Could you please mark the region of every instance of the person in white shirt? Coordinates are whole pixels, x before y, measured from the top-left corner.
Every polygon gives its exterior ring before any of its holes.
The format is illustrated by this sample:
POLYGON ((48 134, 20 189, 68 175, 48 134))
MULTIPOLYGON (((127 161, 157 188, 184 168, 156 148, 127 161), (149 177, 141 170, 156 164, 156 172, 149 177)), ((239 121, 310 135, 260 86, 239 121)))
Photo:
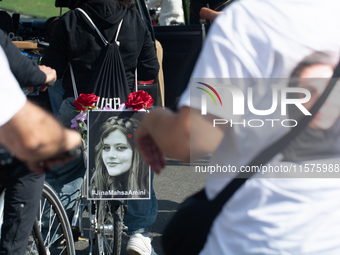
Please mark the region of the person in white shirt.
MULTIPOLYGON (((163 155, 187 161, 212 153, 209 165, 232 166, 238 169, 246 165, 263 149, 270 145, 289 130, 280 124, 288 115, 282 115, 280 104, 270 117, 266 115, 253 114, 252 111, 270 109, 273 104, 273 91, 283 91, 294 68, 306 57, 315 52, 331 52, 339 57, 340 37, 337 26, 340 21, 340 17, 337 13, 340 7, 340 2, 334 0, 320 1, 296 1, 244 0, 235 2, 223 11, 214 22, 192 75, 191 82, 179 101, 177 114, 165 109, 154 109, 144 119, 136 134, 137 143, 143 155, 155 171, 159 172, 165 163, 163 155), (202 115, 202 92, 197 82, 205 83, 215 88, 221 99, 221 105, 213 91, 216 102, 207 102, 206 115, 202 115), (234 100, 230 96, 232 88, 242 100, 242 96, 252 94, 252 109, 246 104, 233 107, 234 100), (214 119, 222 119, 226 124, 213 126, 214 119), (266 123, 266 119, 276 119, 280 122, 272 122, 266 123), (281 78, 276 86, 271 80, 281 78), (260 123, 266 124, 257 128, 251 127, 260 123)), ((309 175, 278 175, 274 173, 269 177, 291 177, 289 178, 262 178, 257 174, 243 185, 224 206, 220 215, 216 218, 201 254, 207 255, 215 254, 340 254, 340 221, 338 216, 340 212, 340 202, 336 199, 340 194, 340 180, 336 178, 295 178, 309 175)), ((236 176, 237 172, 208 174, 205 191, 209 199, 213 198, 236 176)), ((322 162, 334 167, 339 166, 339 154, 330 161, 319 161, 315 158, 314 163, 322 162)), ((280 162, 278 156, 269 164, 280 162)), ((309 102, 308 93, 305 93, 305 102, 309 102)), ((334 141, 340 133, 336 132, 334 141)), ((301 104, 301 109, 305 109, 305 105, 301 104)))
POLYGON ((164 26, 172 25, 184 24, 184 16, 182 6, 182 1, 180 0, 150 0, 146 1, 146 5, 147 4, 149 8, 161 7, 161 9, 159 17, 159 25, 164 26))
MULTIPOLYGON (((60 123, 49 114, 34 104, 28 101, 25 96, 14 74, 15 73, 20 81, 28 80, 37 73, 41 76, 46 78, 45 83, 56 78, 56 71, 46 66, 28 68, 18 72, 16 67, 26 60, 15 45, 1 37, 0 53, 0 74, 1 78, 0 87, 0 183, 0 192, 6 189, 5 197, 3 222, 1 230, 0 254, 24 254, 26 250, 29 236, 37 213, 44 181, 44 170, 58 164, 64 163, 72 159, 63 154, 80 145, 81 137, 76 131, 63 128, 60 123), (18 58, 10 59, 12 65, 10 65, 7 56, 18 51, 18 58), (1 45, 5 45, 6 53, 1 45)), ((20 84, 24 86, 28 84, 20 84)))

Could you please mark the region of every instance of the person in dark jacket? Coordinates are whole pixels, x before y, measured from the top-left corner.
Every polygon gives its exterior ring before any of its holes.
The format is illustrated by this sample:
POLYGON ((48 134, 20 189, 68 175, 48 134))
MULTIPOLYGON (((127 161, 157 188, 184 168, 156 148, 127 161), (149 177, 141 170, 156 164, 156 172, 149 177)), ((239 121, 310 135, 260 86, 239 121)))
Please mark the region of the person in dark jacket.
MULTIPOLYGON (((124 18, 118 39, 120 43, 119 50, 122 58, 129 87, 132 92, 134 90, 135 82, 135 71, 137 67, 138 80, 150 80, 157 77, 159 66, 153 43, 149 32, 145 26, 137 10, 133 5, 134 2, 124 1, 125 6, 113 0, 90 0, 78 6, 86 12, 106 39, 113 43, 114 38, 119 22, 124 18)), ((44 55, 42 63, 55 69, 59 78, 63 77, 64 99, 68 97, 74 97, 70 73, 69 69, 66 70, 68 63, 71 63, 74 71, 78 93, 85 93, 95 69, 98 64, 96 61, 103 46, 102 42, 97 34, 83 14, 76 10, 71 10, 62 17, 54 31, 54 34, 49 46, 44 55), (63 76, 65 69, 66 71, 64 77, 63 76)))
MULTIPOLYGON (((68 62, 72 64, 78 93, 86 93, 91 79, 98 64, 97 59, 104 44, 83 13, 77 10, 71 10, 62 16, 54 31, 50 44, 44 55, 42 63, 57 70, 58 79, 63 78, 64 100, 59 110, 59 116, 64 124, 69 127, 71 123, 70 121, 78 113, 74 111, 74 95, 68 62)), ((118 39, 120 43, 119 50, 124 66, 130 92, 135 91, 135 71, 137 67, 138 80, 149 80, 154 79, 158 76, 159 65, 152 39, 136 8, 133 0, 81 0, 76 2, 74 7, 78 7, 85 11, 103 35, 109 42, 113 42, 119 23, 123 19, 118 39)), ((153 188, 151 188, 151 200, 131 200, 128 204, 129 211, 124 217, 124 222, 128 229, 127 235, 131 235, 127 247, 128 252, 135 254, 156 254, 151 245, 151 239, 147 232, 155 222, 158 211, 157 200, 153 188)), ((64 204, 66 211, 70 214, 80 189, 85 170, 83 162, 78 160, 70 163, 58 169, 54 169, 51 174, 45 178, 59 193, 64 204), (58 172, 58 180, 54 177, 53 172, 58 172), (65 181, 61 183, 60 174, 65 181)))

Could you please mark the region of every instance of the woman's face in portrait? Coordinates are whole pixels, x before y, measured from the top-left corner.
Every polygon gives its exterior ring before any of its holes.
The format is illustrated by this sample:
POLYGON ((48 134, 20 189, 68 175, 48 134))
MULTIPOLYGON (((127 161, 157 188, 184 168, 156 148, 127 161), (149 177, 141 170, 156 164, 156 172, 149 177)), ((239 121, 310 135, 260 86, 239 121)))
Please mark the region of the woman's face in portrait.
MULTIPOLYGON (((300 78, 316 78, 314 79, 300 79, 298 87, 304 88, 310 91, 311 95, 311 99, 306 103, 304 105, 306 109, 310 110, 314 104, 321 95, 326 87, 328 83, 328 79, 325 79, 331 77, 333 73, 333 68, 329 65, 319 64, 317 65, 313 65, 305 68, 301 74, 300 78)), ((337 84, 323 105, 314 117, 309 124, 311 128, 319 130, 326 130, 333 126, 336 121, 340 115, 340 88, 339 84, 337 84)))
POLYGON ((130 169, 132 164, 132 159, 133 153, 132 149, 128 143, 126 136, 119 130, 114 130, 116 131, 111 132, 107 137, 103 139, 103 143, 102 158, 108 172, 109 176, 117 176, 124 173, 130 169))

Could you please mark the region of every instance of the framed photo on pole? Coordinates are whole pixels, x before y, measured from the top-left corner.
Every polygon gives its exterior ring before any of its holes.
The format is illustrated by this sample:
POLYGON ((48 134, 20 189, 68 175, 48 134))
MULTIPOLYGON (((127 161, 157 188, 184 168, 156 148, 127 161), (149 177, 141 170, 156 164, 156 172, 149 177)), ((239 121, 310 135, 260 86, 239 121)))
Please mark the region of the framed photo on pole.
POLYGON ((150 199, 151 170, 144 160, 137 148, 135 141, 135 132, 146 111, 133 111, 125 110, 121 111, 109 110, 92 110, 88 112, 88 121, 87 147, 88 153, 87 168, 88 174, 87 187, 89 200, 121 200, 144 199, 150 199))

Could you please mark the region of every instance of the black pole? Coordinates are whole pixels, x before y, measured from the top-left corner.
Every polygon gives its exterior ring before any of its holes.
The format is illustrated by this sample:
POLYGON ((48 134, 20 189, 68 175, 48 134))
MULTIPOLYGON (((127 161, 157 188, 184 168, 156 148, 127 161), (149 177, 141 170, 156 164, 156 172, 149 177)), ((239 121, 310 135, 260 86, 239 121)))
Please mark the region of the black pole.
POLYGON ((188 23, 188 19, 187 8, 185 0, 182 0, 182 4, 184 15, 185 26, 186 25, 190 24, 188 23))

